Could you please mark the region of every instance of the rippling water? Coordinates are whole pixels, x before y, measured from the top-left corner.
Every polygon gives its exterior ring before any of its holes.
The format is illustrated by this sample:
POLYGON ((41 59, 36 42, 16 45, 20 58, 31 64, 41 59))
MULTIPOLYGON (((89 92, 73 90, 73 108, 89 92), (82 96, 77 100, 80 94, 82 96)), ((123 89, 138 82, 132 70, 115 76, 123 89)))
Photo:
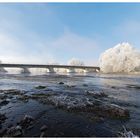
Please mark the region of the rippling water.
MULTIPOLYGON (((0 107, 0 112, 5 113, 8 118, 2 125, 6 128, 10 124, 15 124, 26 114, 32 115, 36 118, 37 122, 35 126, 31 129, 26 132, 25 136, 33 137, 34 136, 38 137, 40 134, 40 127, 45 123, 48 128, 46 136, 49 137, 112 137, 116 137, 119 131, 122 131, 122 127, 123 125, 127 128, 133 131, 136 135, 140 136, 140 88, 140 75, 108 74, 91 73, 93 74, 80 74, 60 75, 56 74, 38 75, 4 74, 0 74, 0 89, 16 89, 28 91, 28 95, 33 93, 36 94, 41 93, 47 91, 41 90, 36 90, 35 87, 40 85, 45 86, 53 93, 62 94, 58 97, 66 97, 64 98, 57 98, 57 101, 52 95, 53 100, 60 102, 64 99, 64 103, 68 106, 77 101, 79 106, 87 102, 85 100, 85 90, 96 91, 104 91, 104 93, 108 95, 107 102, 113 103, 125 108, 127 108, 130 112, 130 119, 126 120, 113 119, 109 118, 105 118, 101 120, 96 119, 96 114, 93 112, 67 112, 65 109, 57 108, 53 105, 49 104, 44 104, 35 100, 31 99, 27 102, 25 102, 14 99, 8 104, 0 107), (57 84, 60 82, 64 82, 64 85, 57 84)), ((88 100, 92 100, 92 97, 86 96, 88 100)))

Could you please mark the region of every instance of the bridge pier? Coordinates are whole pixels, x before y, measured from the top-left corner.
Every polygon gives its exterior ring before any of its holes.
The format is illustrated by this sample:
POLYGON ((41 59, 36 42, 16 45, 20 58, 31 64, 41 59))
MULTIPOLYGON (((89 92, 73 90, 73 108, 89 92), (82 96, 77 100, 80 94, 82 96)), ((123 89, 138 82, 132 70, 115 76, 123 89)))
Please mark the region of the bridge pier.
POLYGON ((49 72, 50 73, 55 73, 54 68, 50 67, 48 68, 49 72))
POLYGON ((0 72, 5 73, 8 71, 6 70, 5 70, 2 66, 0 69, 0 72))
POLYGON ((90 72, 86 69, 83 69, 84 74, 85 73, 86 73, 90 72))
POLYGON ((99 69, 95 69, 96 72, 99 72, 99 69))
POLYGON ((73 68, 69 68, 68 71, 70 73, 75 73, 75 69, 73 68))
POLYGON ((24 74, 30 74, 30 72, 28 68, 24 67, 21 69, 21 73, 24 74))

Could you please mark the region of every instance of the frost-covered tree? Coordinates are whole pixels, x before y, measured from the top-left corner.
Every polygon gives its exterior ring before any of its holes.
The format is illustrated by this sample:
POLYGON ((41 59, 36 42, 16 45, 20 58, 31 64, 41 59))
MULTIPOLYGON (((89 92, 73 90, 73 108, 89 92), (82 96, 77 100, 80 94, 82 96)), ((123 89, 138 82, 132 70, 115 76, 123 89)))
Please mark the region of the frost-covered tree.
MULTIPOLYGON (((68 65, 77 66, 84 66, 84 62, 78 59, 74 58, 72 58, 72 59, 68 61, 68 65)), ((84 72, 83 69, 75 69, 75 72, 81 73, 84 72)))
POLYGON ((114 47, 107 50, 103 53, 101 55, 99 59, 100 67, 102 72, 108 73, 113 72, 140 72, 140 52, 134 48, 128 43, 123 43, 119 44, 115 46, 114 47))
POLYGON ((84 66, 84 62, 75 58, 72 58, 72 59, 68 61, 68 65, 79 66, 84 66))

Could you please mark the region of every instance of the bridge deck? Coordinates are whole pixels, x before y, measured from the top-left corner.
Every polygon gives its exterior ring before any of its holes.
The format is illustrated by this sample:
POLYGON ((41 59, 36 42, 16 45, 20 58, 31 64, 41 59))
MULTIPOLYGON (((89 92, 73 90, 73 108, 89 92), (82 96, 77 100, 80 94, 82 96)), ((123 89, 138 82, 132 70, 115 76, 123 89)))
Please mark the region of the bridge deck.
POLYGON ((69 68, 84 69, 96 69, 100 70, 100 68, 96 66, 80 66, 66 65, 47 65, 41 64, 43 65, 35 64, 6 64, 2 63, 4 64, 0 64, 0 67, 7 67, 12 68, 10 67, 21 68, 26 68, 24 67, 29 68, 69 68))

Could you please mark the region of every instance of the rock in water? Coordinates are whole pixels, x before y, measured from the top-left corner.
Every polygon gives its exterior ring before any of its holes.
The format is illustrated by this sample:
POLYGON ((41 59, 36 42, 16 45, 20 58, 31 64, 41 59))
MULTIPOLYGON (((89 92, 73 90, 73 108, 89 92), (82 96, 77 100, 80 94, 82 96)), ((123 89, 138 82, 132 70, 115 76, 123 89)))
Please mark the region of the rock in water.
POLYGON ((9 100, 7 99, 3 99, 5 100, 0 101, 0 106, 3 106, 8 104, 9 102, 9 100))
POLYGON ((10 89, 6 90, 0 90, 0 92, 5 93, 3 94, 14 95, 22 95, 26 93, 25 91, 14 89, 10 89))
POLYGON ((121 136, 121 137, 132 138, 139 138, 139 136, 135 135, 132 131, 128 131, 125 127, 124 125, 123 127, 124 131, 123 129, 124 132, 119 132, 121 136))
POLYGON ((117 107, 116 110, 117 111, 116 114, 118 111, 119 116, 122 117, 130 117, 129 111, 128 110, 121 107, 117 107))
POLYGON ((47 126, 45 125, 43 125, 40 129, 41 132, 43 132, 47 130, 47 126))
POLYGON ((60 95, 50 96, 46 98, 46 101, 43 97, 44 101, 43 103, 51 104, 59 108, 66 109, 68 111, 89 112, 93 112, 103 115, 101 116, 105 116, 117 119, 128 119, 129 117, 129 111, 126 109, 114 104, 108 103, 106 101, 102 100, 101 101, 102 94, 100 95, 97 94, 97 95, 93 93, 94 96, 92 97, 94 98, 89 98, 81 97, 81 95, 77 95, 76 97, 65 95, 60 95), (95 96, 100 97, 101 99, 97 98, 94 97, 95 96))
POLYGON ((107 97, 107 95, 102 91, 90 91, 86 90, 85 92, 89 95, 91 95, 95 97, 107 97))
POLYGON ((88 87, 88 85, 87 84, 83 84, 84 87, 88 87))
POLYGON ((5 115, 6 114, 1 114, 0 112, 0 124, 4 122, 7 118, 5 115))
POLYGON ((61 85, 65 83, 63 82, 59 82, 60 85, 61 83, 61 85))
MULTIPOLYGON (((8 96, 3 93, 0 93, 0 100, 6 99, 8 96)), ((0 90, 0 92, 1 92, 1 91, 0 90)))
POLYGON ((6 136, 11 137, 18 137, 23 135, 23 131, 21 126, 17 125, 19 126, 14 126, 16 127, 13 126, 7 130, 6 135, 6 136))
POLYGON ((1 129, 0 127, 0 137, 2 137, 6 134, 7 130, 8 129, 1 129))
POLYGON ((129 111, 128 110, 121 107, 117 105, 113 104, 108 104, 110 105, 107 105, 103 107, 103 111, 109 115, 115 118, 129 118, 130 116, 129 111))
POLYGON ((41 86, 41 85, 34 88, 39 89, 45 89, 47 87, 45 86, 41 86))
POLYGON ((41 132, 40 137, 44 137, 45 133, 46 132, 41 132))
POLYGON ((33 117, 29 115, 25 115, 24 117, 19 123, 23 128, 27 128, 31 126, 32 124, 33 126, 34 118, 33 117))

